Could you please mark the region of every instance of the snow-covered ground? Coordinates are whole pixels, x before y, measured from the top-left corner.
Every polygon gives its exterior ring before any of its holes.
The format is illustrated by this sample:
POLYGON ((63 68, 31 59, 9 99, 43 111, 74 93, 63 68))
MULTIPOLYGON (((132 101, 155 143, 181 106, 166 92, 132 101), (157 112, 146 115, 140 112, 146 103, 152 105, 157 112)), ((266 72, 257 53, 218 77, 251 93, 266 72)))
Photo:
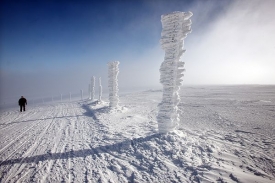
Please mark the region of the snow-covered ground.
POLYGON ((131 93, 120 96, 120 108, 116 110, 110 110, 107 101, 100 103, 92 102, 88 100, 47 104, 40 106, 27 106, 27 111, 21 113, 16 109, 1 110, 0 137, 0 182, 248 182, 275 183, 275 86, 201 86, 199 87, 183 87, 181 91, 182 101, 179 106, 181 110, 181 123, 178 130, 167 134, 158 134, 156 118, 159 104, 163 93, 157 90, 131 93))

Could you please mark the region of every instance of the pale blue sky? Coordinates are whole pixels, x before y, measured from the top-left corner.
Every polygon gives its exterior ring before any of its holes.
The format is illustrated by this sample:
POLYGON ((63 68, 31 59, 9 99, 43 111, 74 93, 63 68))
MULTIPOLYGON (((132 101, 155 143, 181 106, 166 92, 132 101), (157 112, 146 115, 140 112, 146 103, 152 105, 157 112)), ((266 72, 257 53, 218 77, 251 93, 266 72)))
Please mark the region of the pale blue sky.
POLYGON ((102 77, 102 83, 105 90, 107 90, 107 63, 111 61, 120 61, 119 85, 121 90, 141 87, 148 88, 160 87, 159 78, 159 68, 164 56, 164 52, 159 44, 161 29, 160 15, 176 11, 190 11, 194 14, 191 18, 193 31, 185 40, 186 53, 183 57, 186 69, 183 84, 275 84, 274 64, 275 42, 274 34, 275 30, 274 13, 275 1, 269 0, 262 1, 258 0, 239 1, 225 0, 197 0, 193 1, 179 0, 163 1, 147 0, 121 1, 37 1, 24 1, 24 3, 17 1, 1 1, 0 63, 1 85, 1 98, 9 97, 51 95, 56 93, 77 92, 82 89, 86 92, 91 76, 102 77))

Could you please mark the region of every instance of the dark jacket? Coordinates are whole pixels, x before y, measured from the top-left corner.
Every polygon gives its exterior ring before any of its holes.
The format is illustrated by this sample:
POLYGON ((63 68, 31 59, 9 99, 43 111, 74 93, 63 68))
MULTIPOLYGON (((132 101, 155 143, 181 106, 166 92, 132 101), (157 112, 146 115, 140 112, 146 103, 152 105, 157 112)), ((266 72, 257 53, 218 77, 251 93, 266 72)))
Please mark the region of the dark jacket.
POLYGON ((20 98, 18 102, 19 105, 22 106, 27 105, 27 100, 24 98, 20 98))

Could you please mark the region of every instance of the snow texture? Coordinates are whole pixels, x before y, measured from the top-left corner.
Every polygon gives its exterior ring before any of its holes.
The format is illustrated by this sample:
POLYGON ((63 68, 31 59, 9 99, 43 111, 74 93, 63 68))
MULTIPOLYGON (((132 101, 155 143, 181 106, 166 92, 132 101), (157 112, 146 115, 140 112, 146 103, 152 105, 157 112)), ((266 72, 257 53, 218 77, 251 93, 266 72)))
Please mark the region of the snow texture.
POLYGON ((102 100, 102 88, 101 81, 101 77, 98 78, 99 86, 99 97, 98 101, 101 102, 102 100))
POLYGON ((201 87, 183 87, 180 94, 184 101, 177 106, 185 112, 180 113, 180 128, 165 134, 158 134, 158 124, 156 118, 159 103, 162 97, 162 90, 154 90, 130 93, 120 96, 120 104, 124 109, 117 112, 112 112, 107 103, 97 104, 91 100, 66 102, 48 103, 37 106, 28 105, 25 112, 20 113, 18 109, 7 109, 0 111, 0 182, 6 183, 21 182, 61 182, 122 183, 126 182, 137 183, 171 183, 169 182, 196 183, 214 182, 221 183, 275 183, 275 114, 275 86, 221 86, 201 87))
POLYGON ((119 61, 115 61, 113 62, 109 62, 108 65, 108 75, 109 83, 108 81, 109 93, 109 106, 112 108, 117 108, 118 106, 119 101, 118 90, 118 75, 119 71, 118 64, 119 66, 119 61))
POLYGON ((159 131, 161 133, 165 133, 174 130, 178 126, 179 118, 178 103, 179 105, 180 99, 179 92, 182 80, 184 70, 183 68, 185 63, 180 60, 182 55, 185 51, 183 48, 183 40, 191 30, 191 20, 189 19, 193 14, 190 12, 177 12, 179 11, 161 16, 161 20, 163 28, 161 35, 161 40, 160 40, 162 47, 165 51, 165 56, 164 60, 161 65, 160 70, 160 82, 163 86, 163 96, 162 101, 159 105, 159 112, 157 117, 158 121, 159 131))

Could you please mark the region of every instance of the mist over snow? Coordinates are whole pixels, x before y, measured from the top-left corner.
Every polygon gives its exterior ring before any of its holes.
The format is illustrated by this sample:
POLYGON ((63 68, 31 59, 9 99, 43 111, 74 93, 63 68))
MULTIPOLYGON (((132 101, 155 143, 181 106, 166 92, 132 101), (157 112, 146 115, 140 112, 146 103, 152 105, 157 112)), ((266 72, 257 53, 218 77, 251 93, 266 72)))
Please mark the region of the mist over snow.
POLYGON ((160 47, 161 27, 160 16, 175 11, 193 11, 192 22, 192 34, 186 38, 184 47, 187 51, 182 59, 185 63, 185 71, 182 85, 233 84, 275 84, 275 60, 275 24, 273 8, 275 4, 274 0, 216 1, 185 1, 173 1, 173 3, 165 1, 139 1, 123 3, 119 1, 94 4, 73 2, 60 4, 56 3, 39 3, 13 4, 5 3, 1 9, 1 24, 3 28, 1 32, 0 81, 1 85, 0 94, 0 100, 15 101, 22 95, 29 97, 45 97, 69 92, 78 93, 81 88, 87 94, 89 81, 92 76, 101 77, 103 92, 107 91, 108 74, 107 63, 116 60, 120 61, 119 92, 156 88, 161 88, 159 67, 164 58, 164 52, 160 47))
MULTIPOLYGON (((186 83, 193 84, 275 84, 275 73, 273 68, 275 68, 275 18, 274 20, 275 13, 273 10, 275 6, 275 1, 253 1, 235 1, 224 10, 219 16, 215 17, 215 21, 211 22, 206 27, 192 27, 193 33, 186 40, 186 46, 187 50, 184 60, 186 63, 186 74, 184 79, 186 83)), ((192 18, 193 25, 196 25, 196 12, 192 18)), ((204 7, 198 6, 199 9, 204 7)))

